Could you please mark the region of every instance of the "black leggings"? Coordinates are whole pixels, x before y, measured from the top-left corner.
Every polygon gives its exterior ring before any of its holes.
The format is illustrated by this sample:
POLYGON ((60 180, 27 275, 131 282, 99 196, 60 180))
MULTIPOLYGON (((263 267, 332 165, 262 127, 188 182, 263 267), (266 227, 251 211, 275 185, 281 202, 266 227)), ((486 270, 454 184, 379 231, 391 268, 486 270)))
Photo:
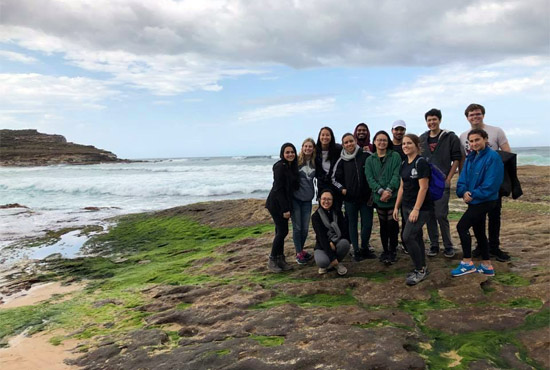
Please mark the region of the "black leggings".
POLYGON ((396 253, 398 242, 399 226, 398 222, 393 219, 393 208, 377 208, 377 212, 379 220, 380 228, 380 232, 381 242, 383 247, 384 253, 396 253))
POLYGON ((270 211, 272 217, 275 224, 275 236, 273 241, 271 253, 271 257, 275 257, 284 255, 284 241, 289 231, 289 219, 284 218, 281 214, 274 213, 270 211))
POLYGON ((489 260, 490 258, 487 237, 485 233, 486 219, 487 214, 497 206, 497 200, 476 204, 469 204, 467 209, 461 218, 457 225, 457 230, 460 238, 463 251, 463 258, 471 258, 471 237, 469 231, 472 227, 476 238, 481 254, 483 260, 489 260))

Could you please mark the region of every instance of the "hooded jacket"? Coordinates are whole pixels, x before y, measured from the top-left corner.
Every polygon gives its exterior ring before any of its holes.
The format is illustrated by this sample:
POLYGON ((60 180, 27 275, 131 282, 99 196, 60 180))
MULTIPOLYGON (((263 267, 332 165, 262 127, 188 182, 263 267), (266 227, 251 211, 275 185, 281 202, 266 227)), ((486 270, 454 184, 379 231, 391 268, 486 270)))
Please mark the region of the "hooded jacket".
POLYGON ((355 128, 354 133, 354 137, 356 141, 357 145, 363 149, 366 145, 369 149, 368 152, 371 153, 374 151, 374 147, 372 143, 370 141, 370 131, 368 127, 365 123, 359 123, 355 128), (362 140, 357 138, 357 130, 359 126, 365 126, 367 129, 367 134, 366 138, 362 140))
POLYGON ((503 181, 504 173, 504 166, 499 154, 487 146, 487 147, 478 153, 474 151, 470 152, 467 157, 463 168, 458 180, 456 193, 461 199, 468 190, 471 194, 472 200, 469 204, 478 204, 498 199, 500 187, 503 181))
POLYGON ((342 194, 342 190, 346 188, 346 195, 343 196, 344 201, 351 202, 367 202, 371 195, 371 191, 365 176, 365 161, 371 155, 368 153, 363 151, 358 145, 354 154, 345 153, 345 149, 342 149, 342 154, 336 165, 336 169, 332 181, 333 185, 337 188, 339 193, 342 194))
POLYGON ((451 168, 451 162, 457 160, 461 160, 463 155, 462 146, 461 148, 460 140, 453 131, 446 130, 442 130, 440 134, 439 140, 433 153, 430 150, 428 140, 430 131, 424 132, 420 137, 420 143, 422 156, 428 160, 428 161, 436 166, 446 175, 447 177, 451 168))
POLYGON ((384 161, 384 168, 376 151, 365 160, 365 175, 373 195, 373 200, 379 208, 392 208, 394 207, 400 183, 400 167, 402 162, 401 157, 396 151, 389 149, 386 153, 384 161), (384 190, 389 189, 392 193, 391 198, 386 202, 381 202, 380 197, 384 190))
POLYGON ((322 164, 322 151, 318 149, 316 153, 315 164, 315 176, 317 180, 318 195, 323 190, 328 189, 335 190, 332 184, 332 178, 335 168, 337 162, 339 158, 342 148, 340 144, 335 144, 334 154, 329 152, 329 160, 331 165, 329 172, 325 171, 322 164))
POLYGON ((294 191, 298 190, 299 184, 299 179, 296 158, 291 164, 283 158, 284 150, 287 146, 292 146, 296 152, 295 148, 292 144, 286 143, 281 147, 280 156, 281 159, 274 164, 273 169, 273 174, 274 180, 272 188, 267 198, 265 206, 270 212, 281 215, 292 210, 292 196, 294 191))
POLYGON ((501 157, 503 162, 504 168, 504 178, 499 192, 500 196, 508 196, 512 195, 512 198, 515 199, 519 198, 523 193, 520 182, 517 176, 517 154, 503 151, 496 151, 501 157))

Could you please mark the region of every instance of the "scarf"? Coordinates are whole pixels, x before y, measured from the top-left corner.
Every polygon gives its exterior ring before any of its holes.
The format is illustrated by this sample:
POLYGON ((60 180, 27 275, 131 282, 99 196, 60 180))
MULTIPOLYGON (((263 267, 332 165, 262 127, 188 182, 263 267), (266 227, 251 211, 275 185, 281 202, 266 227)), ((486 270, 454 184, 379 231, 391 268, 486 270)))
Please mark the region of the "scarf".
POLYGON ((336 244, 341 238, 342 234, 337 222, 338 220, 337 214, 334 212, 332 212, 333 220, 332 222, 329 221, 327 212, 321 207, 319 207, 319 215, 324 225, 328 230, 327 234, 330 241, 336 244))

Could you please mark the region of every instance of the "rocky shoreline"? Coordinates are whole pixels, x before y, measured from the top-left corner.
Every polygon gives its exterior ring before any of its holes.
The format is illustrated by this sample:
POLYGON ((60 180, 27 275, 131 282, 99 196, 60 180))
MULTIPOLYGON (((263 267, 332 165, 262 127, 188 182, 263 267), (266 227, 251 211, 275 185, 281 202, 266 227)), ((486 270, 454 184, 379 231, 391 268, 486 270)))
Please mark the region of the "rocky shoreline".
MULTIPOLYGON (((49 260, 28 266, 0 279, 0 290, 4 295, 27 289, 38 282, 57 281, 69 284, 79 281, 87 285, 85 290, 69 297, 53 296, 47 301, 29 306, 0 310, 0 337, 5 339, 23 331, 49 333, 50 343, 74 342, 70 364, 86 369, 223 369, 294 369, 317 368, 359 369, 370 368, 393 369, 443 369, 550 368, 548 353, 550 346, 550 256, 549 233, 550 201, 547 190, 550 175, 547 167, 524 166, 518 169, 525 195, 515 202, 506 198, 503 207, 502 247, 514 257, 507 263, 495 262, 496 275, 493 279, 480 275, 452 278, 448 272, 460 261, 461 253, 451 259, 438 256, 428 260, 432 274, 418 286, 406 287, 403 277, 411 267, 409 256, 400 253, 397 264, 387 267, 377 261, 345 262, 349 276, 340 279, 334 272, 320 277, 314 265, 297 266, 287 274, 270 274, 266 267, 267 254, 273 237, 273 226, 261 200, 239 200, 194 204, 153 213, 124 216, 108 233, 92 237, 84 246, 94 257, 49 260)), ((456 225, 464 205, 453 199, 451 221, 454 241, 458 244, 456 225)), ((288 237, 285 248, 287 260, 292 261, 292 242, 288 237)), ((379 253, 380 245, 376 231, 371 239, 379 253)), ((312 249, 314 237, 312 232, 305 247, 312 249)))
POLYGON ((90 145, 82 145, 69 142, 62 135, 53 135, 41 133, 34 129, 20 130, 14 130, 2 129, 0 132, 0 166, 40 166, 66 164, 92 164, 105 163, 130 162, 127 160, 119 159, 114 153, 96 148, 90 145))

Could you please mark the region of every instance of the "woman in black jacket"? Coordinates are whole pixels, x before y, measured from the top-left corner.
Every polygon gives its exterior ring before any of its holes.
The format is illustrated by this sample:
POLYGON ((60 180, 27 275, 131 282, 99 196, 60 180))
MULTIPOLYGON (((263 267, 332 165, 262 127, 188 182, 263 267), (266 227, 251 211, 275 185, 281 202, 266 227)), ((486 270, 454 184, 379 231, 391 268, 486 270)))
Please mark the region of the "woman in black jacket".
POLYGON ((341 157, 337 163, 335 173, 332 182, 342 196, 344 201, 344 206, 349 227, 349 235, 354 251, 354 260, 358 262, 366 258, 371 259, 377 256, 369 250, 369 242, 372 230, 373 216, 373 211, 372 202, 368 205, 371 195, 371 191, 369 186, 365 177, 365 162, 370 154, 366 152, 356 144, 354 135, 350 133, 346 133, 342 138, 342 146, 341 157), (358 230, 359 213, 361 217, 361 241, 359 245, 358 230))
POLYGON ((317 181, 318 198, 323 190, 328 189, 332 191, 335 197, 333 207, 341 210, 342 204, 342 200, 339 193, 332 183, 332 178, 337 161, 339 160, 342 148, 339 144, 336 144, 334 134, 330 127, 324 127, 320 129, 316 145, 315 174, 317 181))
POLYGON ((319 269, 319 274, 325 274, 331 268, 335 268, 340 276, 347 274, 347 269, 340 263, 349 252, 350 246, 347 228, 340 210, 333 207, 333 194, 330 190, 326 189, 319 194, 320 206, 312 216, 312 223, 316 236, 316 244, 314 250, 314 257, 319 269))
POLYGON ((278 272, 292 270, 291 266, 287 264, 284 255, 284 240, 289 231, 288 222, 290 218, 292 206, 292 193, 299 188, 297 159, 295 146, 290 143, 286 143, 281 146, 280 155, 281 159, 274 164, 273 169, 274 183, 266 202, 266 207, 270 213, 275 223, 275 236, 273 241, 271 253, 269 257, 268 268, 273 272, 278 272))

